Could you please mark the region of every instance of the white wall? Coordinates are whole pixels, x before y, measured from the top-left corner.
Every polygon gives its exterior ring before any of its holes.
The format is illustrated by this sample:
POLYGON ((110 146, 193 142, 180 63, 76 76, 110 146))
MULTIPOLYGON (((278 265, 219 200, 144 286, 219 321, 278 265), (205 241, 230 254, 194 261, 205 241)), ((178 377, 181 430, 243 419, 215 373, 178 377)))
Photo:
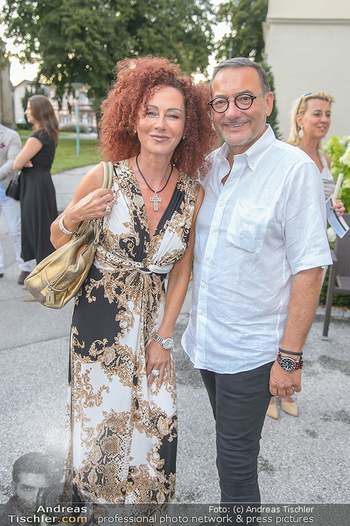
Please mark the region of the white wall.
POLYGON ((281 18, 285 19, 287 18, 291 19, 295 18, 299 20, 304 19, 322 19, 327 20, 331 18, 334 19, 342 19, 350 17, 350 5, 348 0, 269 0, 268 17, 281 18))
POLYGON ((349 103, 350 85, 350 67, 348 55, 350 48, 350 0, 292 0, 270 0, 266 22, 264 29, 266 60, 271 67, 274 76, 280 129, 284 139, 288 138, 289 128, 289 114, 293 101, 304 93, 321 90, 332 95, 336 101, 332 107, 332 123, 328 135, 350 135, 350 107, 349 103))
POLYGON ((21 83, 14 87, 14 100, 15 122, 17 123, 21 122, 25 119, 24 112, 22 105, 22 99, 25 95, 25 88, 30 89, 32 82, 30 81, 22 81, 21 83))

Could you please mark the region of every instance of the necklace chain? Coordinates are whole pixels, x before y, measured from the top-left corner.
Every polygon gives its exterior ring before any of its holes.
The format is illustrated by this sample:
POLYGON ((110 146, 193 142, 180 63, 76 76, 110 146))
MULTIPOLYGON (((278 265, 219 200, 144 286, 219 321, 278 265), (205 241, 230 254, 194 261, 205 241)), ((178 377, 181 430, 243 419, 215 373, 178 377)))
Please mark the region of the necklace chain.
POLYGON ((161 193, 164 190, 168 183, 172 174, 173 170, 173 164, 171 164, 171 168, 170 173, 168 177, 164 186, 159 190, 158 191, 151 188, 146 179, 141 171, 138 162, 139 153, 136 157, 136 164, 139 172, 147 186, 154 194, 154 196, 150 198, 150 201, 153 202, 153 207, 154 211, 158 211, 158 204, 161 200, 161 198, 159 198, 157 194, 161 193))

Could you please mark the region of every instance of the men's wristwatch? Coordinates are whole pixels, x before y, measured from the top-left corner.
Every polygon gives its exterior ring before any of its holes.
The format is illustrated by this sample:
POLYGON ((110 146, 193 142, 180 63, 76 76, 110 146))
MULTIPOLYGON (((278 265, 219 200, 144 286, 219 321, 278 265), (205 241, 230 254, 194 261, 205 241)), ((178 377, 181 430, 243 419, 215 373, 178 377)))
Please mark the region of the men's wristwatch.
POLYGON ((303 362, 301 358, 300 361, 295 361, 294 359, 287 357, 283 356, 279 353, 278 352, 277 361, 282 368, 286 371, 290 372, 295 370, 302 369, 303 365, 303 362))
POLYGON ((174 346, 174 342, 173 338, 165 338, 157 334, 156 334, 153 339, 159 343, 165 350, 173 350, 174 346))

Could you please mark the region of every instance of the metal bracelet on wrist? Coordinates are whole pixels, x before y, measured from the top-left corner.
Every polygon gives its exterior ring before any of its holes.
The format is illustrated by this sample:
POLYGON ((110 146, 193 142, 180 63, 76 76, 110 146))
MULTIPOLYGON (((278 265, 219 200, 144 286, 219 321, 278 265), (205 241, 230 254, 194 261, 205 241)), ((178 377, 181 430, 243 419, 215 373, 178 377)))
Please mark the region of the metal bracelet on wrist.
POLYGON ((59 227, 62 232, 67 235, 73 235, 76 231, 77 229, 73 231, 70 231, 66 229, 63 223, 63 220, 65 216, 62 216, 59 221, 59 227))
POLYGON ((165 338, 157 334, 156 334, 153 339, 159 343, 165 350, 173 350, 174 346, 174 342, 173 338, 165 338))

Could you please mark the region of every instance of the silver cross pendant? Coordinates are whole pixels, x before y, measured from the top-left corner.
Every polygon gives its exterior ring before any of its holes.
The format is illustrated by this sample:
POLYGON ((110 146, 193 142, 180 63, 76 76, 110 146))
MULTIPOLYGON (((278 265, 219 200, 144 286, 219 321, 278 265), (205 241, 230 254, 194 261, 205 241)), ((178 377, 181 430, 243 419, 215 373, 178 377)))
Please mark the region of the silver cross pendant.
POLYGON ((160 200, 162 199, 158 197, 156 192, 155 192, 153 197, 151 198, 150 199, 151 203, 152 201, 154 206, 154 211, 158 211, 158 202, 162 201, 160 200))

